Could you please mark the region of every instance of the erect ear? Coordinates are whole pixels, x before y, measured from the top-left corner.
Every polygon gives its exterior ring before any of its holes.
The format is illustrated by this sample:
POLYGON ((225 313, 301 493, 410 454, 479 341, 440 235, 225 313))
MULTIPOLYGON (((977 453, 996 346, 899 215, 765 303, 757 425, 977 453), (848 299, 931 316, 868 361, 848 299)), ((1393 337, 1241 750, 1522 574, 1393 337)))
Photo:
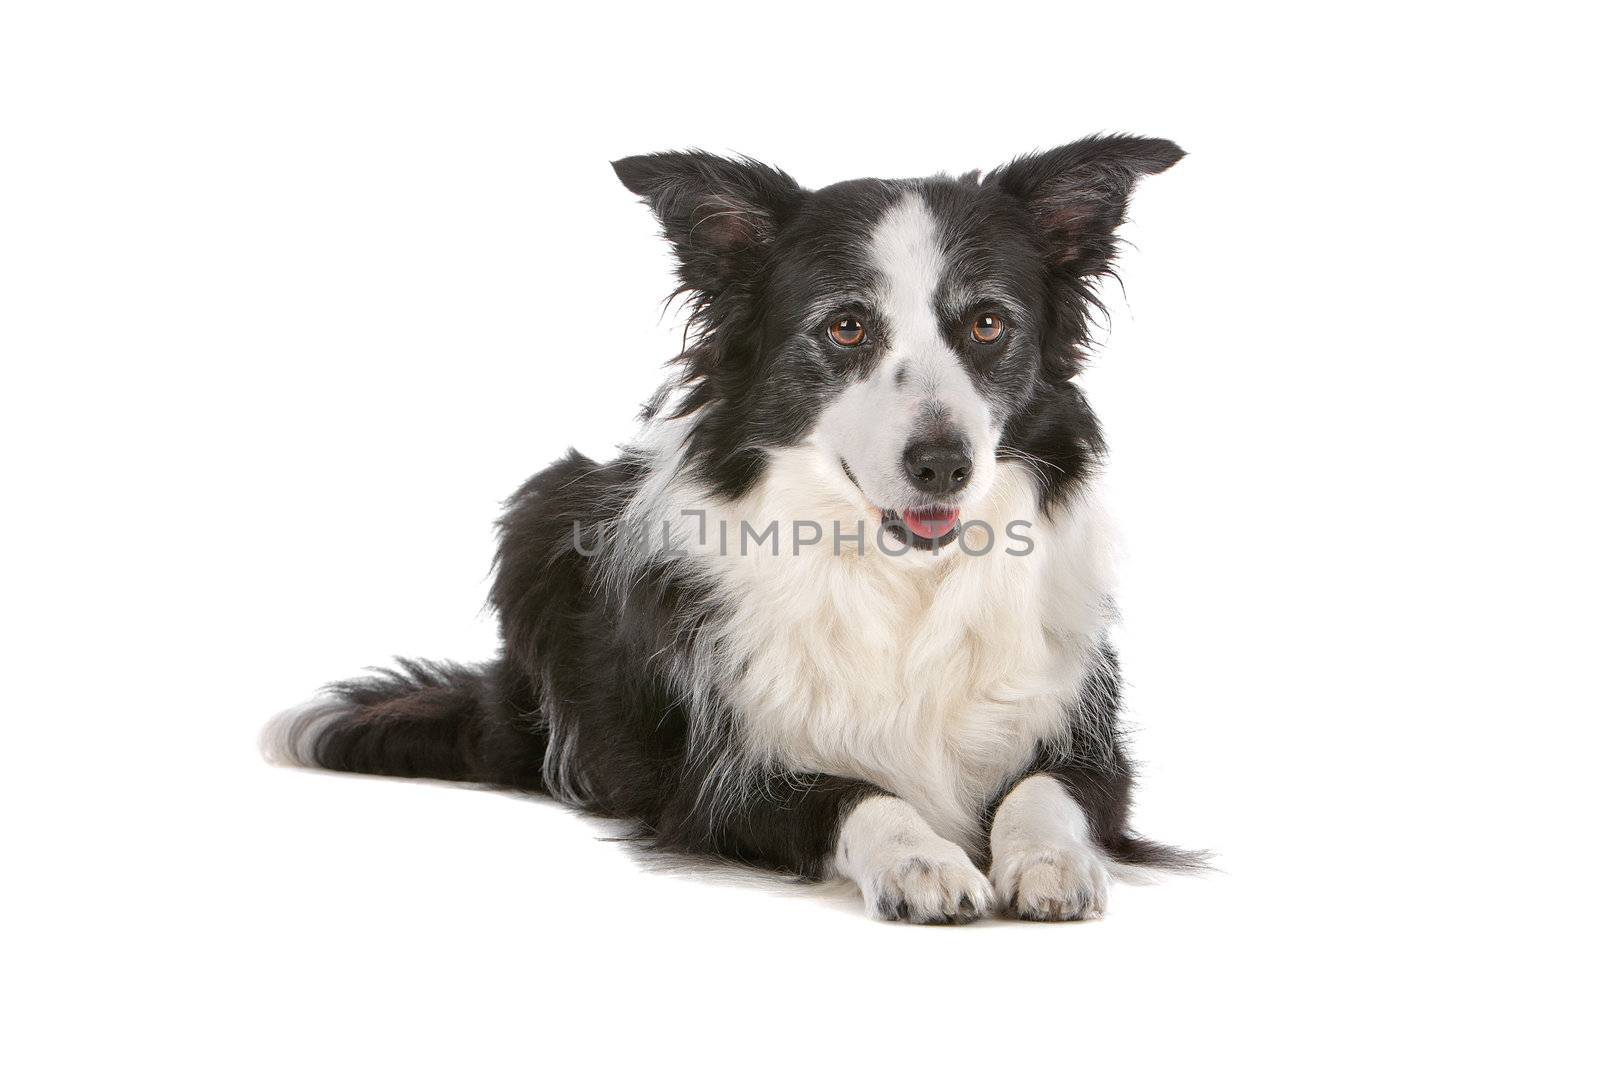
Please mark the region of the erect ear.
POLYGON ((1101 135, 1017 159, 989 175, 984 181, 1023 200, 1045 234, 1054 265, 1085 277, 1107 272, 1116 252, 1115 231, 1124 220, 1128 199, 1139 177, 1167 170, 1186 154, 1172 141, 1123 135, 1101 135))
POLYGON ((754 262, 801 199, 803 191, 787 174, 751 160, 725 158, 697 151, 632 156, 611 164, 623 184, 653 208, 680 261, 680 277, 686 286, 710 294, 718 293, 754 262))

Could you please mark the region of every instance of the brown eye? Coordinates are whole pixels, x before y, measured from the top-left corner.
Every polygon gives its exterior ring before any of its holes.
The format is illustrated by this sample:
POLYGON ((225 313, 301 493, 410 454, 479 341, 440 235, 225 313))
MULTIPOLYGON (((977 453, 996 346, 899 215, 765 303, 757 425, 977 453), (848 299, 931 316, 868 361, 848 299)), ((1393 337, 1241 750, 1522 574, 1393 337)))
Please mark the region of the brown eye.
POLYGON ((972 325, 972 336, 974 340, 982 344, 990 344, 1000 339, 1005 331, 1005 324, 998 316, 990 314, 984 314, 975 319, 972 325))
POLYGON ((834 343, 842 347, 854 347, 859 345, 866 339, 866 332, 864 327, 859 321, 852 318, 843 318, 833 323, 829 328, 829 336, 834 343))

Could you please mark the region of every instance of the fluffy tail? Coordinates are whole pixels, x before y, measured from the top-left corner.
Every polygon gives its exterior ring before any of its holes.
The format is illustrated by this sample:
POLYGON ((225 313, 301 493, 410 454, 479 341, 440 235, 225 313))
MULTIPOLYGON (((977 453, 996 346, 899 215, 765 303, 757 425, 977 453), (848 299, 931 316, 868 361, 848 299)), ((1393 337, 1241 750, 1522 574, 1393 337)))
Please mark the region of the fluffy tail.
POLYGON ((1104 846, 1118 873, 1125 881, 1143 882, 1152 880, 1162 872, 1198 874, 1214 870, 1210 853, 1198 850, 1187 850, 1163 844, 1134 835, 1125 833, 1114 841, 1104 846))
POLYGON ((266 756, 274 761, 346 772, 470 782, 519 789, 540 790, 545 736, 535 714, 517 714, 536 706, 500 663, 477 667, 401 659, 396 668, 328 686, 326 699, 285 714, 268 726, 261 743, 266 756))

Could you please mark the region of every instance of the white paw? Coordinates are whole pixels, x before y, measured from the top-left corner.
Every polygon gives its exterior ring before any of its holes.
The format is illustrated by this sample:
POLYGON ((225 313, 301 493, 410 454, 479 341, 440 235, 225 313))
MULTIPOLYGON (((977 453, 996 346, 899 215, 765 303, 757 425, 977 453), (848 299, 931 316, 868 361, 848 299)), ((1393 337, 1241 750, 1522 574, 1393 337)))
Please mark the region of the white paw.
POLYGON ((1106 865, 1093 850, 1078 845, 1011 852, 997 858, 991 876, 997 897, 1004 909, 1022 919, 1040 921, 1062 921, 1100 918, 1104 913, 1110 879, 1106 865))
POLYGON ((993 898, 990 883, 958 846, 949 845, 954 854, 916 854, 900 859, 876 874, 862 889, 872 917, 892 921, 899 920, 922 924, 946 924, 970 922, 986 914, 992 908, 993 898))
POLYGON ((869 913, 876 918, 926 924, 964 923, 980 917, 993 907, 992 887, 961 847, 937 835, 908 803, 892 796, 876 796, 860 802, 842 824, 835 860, 836 869, 859 885, 869 913))

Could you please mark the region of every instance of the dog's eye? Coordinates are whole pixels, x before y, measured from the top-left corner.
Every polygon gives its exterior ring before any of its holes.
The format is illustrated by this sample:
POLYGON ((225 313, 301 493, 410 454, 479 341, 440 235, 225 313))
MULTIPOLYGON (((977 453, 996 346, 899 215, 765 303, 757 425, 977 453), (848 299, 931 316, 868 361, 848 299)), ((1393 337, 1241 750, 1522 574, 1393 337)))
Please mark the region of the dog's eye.
POLYGON ((847 317, 836 321, 830 325, 828 332, 831 340, 836 344, 842 347, 854 347, 860 345, 866 338, 866 329, 857 319, 847 317))
POLYGON ((971 330, 973 339, 982 344, 991 344, 998 340, 1005 334, 1005 322, 995 314, 985 314, 977 317, 973 322, 971 330))

